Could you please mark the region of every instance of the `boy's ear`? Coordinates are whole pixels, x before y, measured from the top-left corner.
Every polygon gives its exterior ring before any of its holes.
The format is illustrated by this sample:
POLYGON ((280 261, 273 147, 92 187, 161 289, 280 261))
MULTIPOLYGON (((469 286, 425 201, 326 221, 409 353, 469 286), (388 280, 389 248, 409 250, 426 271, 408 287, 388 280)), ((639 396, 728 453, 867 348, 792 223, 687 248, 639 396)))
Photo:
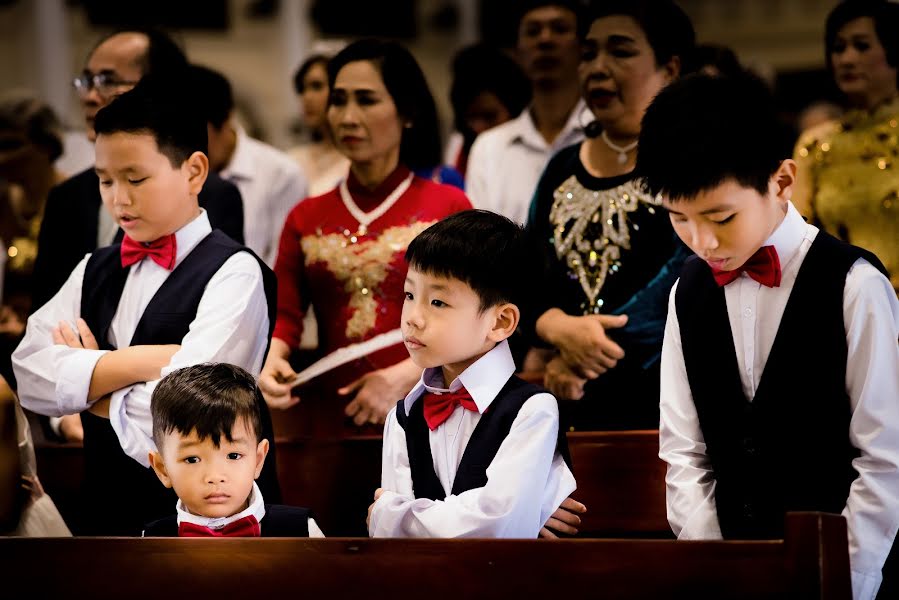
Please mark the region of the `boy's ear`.
POLYGON ((494 325, 488 334, 488 339, 496 343, 500 342, 510 337, 515 331, 520 320, 520 310, 515 304, 509 303, 505 303, 490 309, 494 311, 495 319, 494 325))
POLYGON ((781 162, 779 167, 770 180, 775 193, 779 200, 786 202, 791 199, 797 175, 797 165, 795 161, 791 159, 786 159, 781 162))
POLYGON ((263 439, 258 444, 256 450, 256 465, 254 478, 258 478, 260 476, 269 448, 269 443, 267 439, 263 439))
POLYGON ((160 453, 152 450, 149 454, 149 460, 152 467, 157 476, 164 486, 168 488, 173 488, 170 477, 168 476, 166 468, 160 453))
POLYGON ((672 82, 680 76, 681 68, 681 61, 680 57, 675 55, 671 57, 669 61, 661 68, 663 68, 668 79, 668 83, 672 82))
POLYGON ((181 167, 187 171, 189 190, 191 194, 196 196, 201 191, 209 173, 209 161, 207 156, 203 152, 196 151, 190 157, 189 156, 181 167))

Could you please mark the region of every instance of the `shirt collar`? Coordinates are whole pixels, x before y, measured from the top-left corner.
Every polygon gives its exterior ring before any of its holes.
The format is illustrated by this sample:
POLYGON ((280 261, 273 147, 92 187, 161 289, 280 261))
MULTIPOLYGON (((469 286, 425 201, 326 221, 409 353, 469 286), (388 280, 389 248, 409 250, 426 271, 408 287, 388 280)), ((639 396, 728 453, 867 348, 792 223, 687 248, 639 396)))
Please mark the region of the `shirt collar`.
POLYGON ((232 157, 228 164, 219 174, 222 178, 231 180, 236 179, 252 180, 256 172, 253 159, 251 146, 252 141, 241 126, 235 122, 233 125, 236 135, 236 142, 232 157))
POLYGON ((532 116, 530 106, 526 107, 518 117, 509 122, 512 133, 509 143, 522 143, 535 149, 543 151, 570 145, 574 140, 570 138, 574 135, 580 136, 583 130, 581 122, 582 115, 587 109, 584 99, 580 99, 569 115, 565 125, 554 141, 550 146, 537 129, 532 116))
POLYGON ((438 393, 455 392, 464 386, 474 401, 480 414, 484 413, 515 371, 515 366, 509 346, 505 339, 462 372, 448 387, 444 387, 441 367, 424 369, 420 380, 405 398, 404 407, 407 415, 416 401, 425 393, 438 393))
POLYGON ((184 505, 180 498, 176 504, 177 520, 179 526, 183 521, 216 530, 220 529, 233 522, 252 514, 261 525, 265 513, 265 509, 263 497, 256 483, 254 481, 250 496, 249 504, 246 509, 234 515, 214 518, 200 516, 189 512, 184 505))
POLYGON ((775 247, 780 262, 783 268, 787 266, 797 254, 804 238, 808 226, 792 202, 788 202, 787 213, 783 220, 763 245, 771 245, 775 247))
POLYGON ((176 244, 176 266, 192 251, 194 247, 208 235, 212 231, 207 212, 201 208, 198 216, 175 232, 176 244))

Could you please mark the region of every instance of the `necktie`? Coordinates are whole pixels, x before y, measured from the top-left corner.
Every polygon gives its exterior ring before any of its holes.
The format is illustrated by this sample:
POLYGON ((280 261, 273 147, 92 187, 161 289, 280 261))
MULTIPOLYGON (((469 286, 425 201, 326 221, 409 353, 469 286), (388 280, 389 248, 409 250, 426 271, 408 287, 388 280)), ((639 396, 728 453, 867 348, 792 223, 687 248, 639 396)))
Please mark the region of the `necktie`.
POLYGON ((231 522, 220 529, 214 529, 188 522, 180 522, 178 533, 179 537, 259 537, 261 533, 260 525, 255 516, 249 515, 231 522))
POLYGON ((745 271, 749 276, 759 283, 768 287, 778 287, 781 282, 781 268, 779 258, 774 246, 763 246, 739 268, 729 271, 718 270, 713 268, 713 276, 719 287, 726 285, 738 278, 741 273, 745 271))
POLYGON ((430 430, 435 430, 444 422, 448 419, 458 405, 468 410, 478 412, 477 406, 465 388, 464 387, 455 392, 451 392, 440 394, 428 393, 423 396, 424 408, 424 416, 430 430))
POLYGON ((174 233, 147 244, 135 241, 125 234, 121 244, 121 261, 124 269, 148 256, 160 266, 170 271, 175 267, 176 251, 176 241, 174 233))

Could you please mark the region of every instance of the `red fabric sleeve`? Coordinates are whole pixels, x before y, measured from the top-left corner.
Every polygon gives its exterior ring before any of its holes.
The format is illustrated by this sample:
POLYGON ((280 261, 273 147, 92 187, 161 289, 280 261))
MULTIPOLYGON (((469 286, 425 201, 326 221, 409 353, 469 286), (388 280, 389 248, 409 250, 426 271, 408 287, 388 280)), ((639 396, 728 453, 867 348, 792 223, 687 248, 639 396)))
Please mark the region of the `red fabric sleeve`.
POLYGON ((287 218, 280 238, 278 254, 274 270, 278 281, 277 302, 277 314, 273 337, 284 341, 291 348, 297 348, 301 339, 304 314, 308 301, 304 302, 302 291, 304 260, 301 244, 301 234, 300 227, 302 202, 292 209, 287 218))

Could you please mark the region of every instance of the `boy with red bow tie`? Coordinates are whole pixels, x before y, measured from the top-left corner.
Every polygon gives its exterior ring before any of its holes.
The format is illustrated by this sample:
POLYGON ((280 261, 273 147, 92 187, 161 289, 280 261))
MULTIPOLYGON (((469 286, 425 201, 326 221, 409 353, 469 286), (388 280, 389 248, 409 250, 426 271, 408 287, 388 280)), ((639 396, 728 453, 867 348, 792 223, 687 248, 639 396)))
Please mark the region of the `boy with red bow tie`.
MULTIPOLYGON (((151 435, 150 396, 160 377, 177 368, 209 361, 230 362, 257 374, 266 351, 274 317, 275 282, 273 273, 250 251, 211 228, 205 211, 199 208, 197 196, 208 174, 205 121, 175 81, 162 81, 149 76, 96 114, 96 165, 103 203, 126 233, 123 243, 97 250, 79 263, 61 290, 28 320, 25 338, 13 355, 22 405, 40 414, 56 416, 83 412, 85 472, 82 533, 97 535, 137 535, 145 522, 169 513, 174 496, 159 485, 146 457, 154 447, 151 435)), ((259 484, 272 500, 279 495, 273 462, 267 463, 259 484)), ((269 415, 263 405, 263 432, 271 440, 269 415)))
POLYGON ((374 537, 477 537, 536 538, 543 525, 575 488, 575 481, 567 462, 567 441, 560 428, 557 401, 551 394, 514 376, 515 366, 506 339, 516 331, 527 284, 523 231, 509 219, 487 211, 470 210, 452 215, 425 230, 410 243, 405 256, 409 264, 401 322, 405 343, 415 364, 425 369, 418 384, 388 415, 384 433, 382 484, 369 511, 369 532, 374 537))
POLYGON ((241 368, 222 363, 188 366, 164 377, 153 392, 151 406, 154 439, 157 450, 149 452, 149 461, 162 484, 177 494, 176 514, 146 525, 143 536, 216 537, 324 537, 306 509, 264 503, 263 496, 254 480, 259 477, 269 450, 269 441, 262 436, 260 409, 262 397, 254 378, 241 368))
POLYGON ((781 139, 773 98, 762 83, 748 77, 728 79, 693 76, 674 83, 661 92, 646 111, 641 132, 637 167, 651 193, 660 194, 677 234, 695 253, 672 291, 662 353, 660 455, 667 463, 668 517, 679 539, 783 537, 785 512, 809 510, 840 513, 847 518, 854 597, 871 598, 877 593, 899 522, 899 303, 879 260, 869 252, 838 240, 804 222, 789 200, 797 169, 781 139))

